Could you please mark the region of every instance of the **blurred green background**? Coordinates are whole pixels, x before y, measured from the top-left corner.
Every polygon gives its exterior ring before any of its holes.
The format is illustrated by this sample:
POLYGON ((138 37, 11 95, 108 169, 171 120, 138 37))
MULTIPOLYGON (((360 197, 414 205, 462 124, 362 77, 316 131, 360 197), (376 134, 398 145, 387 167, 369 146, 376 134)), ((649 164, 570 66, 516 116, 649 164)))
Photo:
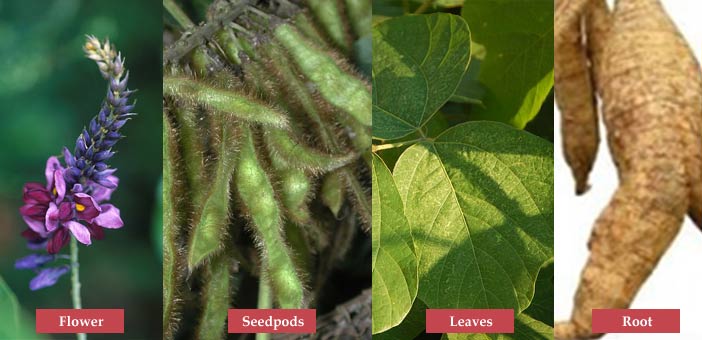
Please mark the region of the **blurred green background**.
MULTIPOLYGON (((93 34, 102 40, 108 37, 124 55, 130 74, 129 88, 139 90, 131 97, 136 99, 138 116, 122 129, 127 137, 116 145, 117 153, 110 164, 119 169, 120 186, 113 196, 113 203, 121 209, 125 226, 118 230, 106 230, 105 239, 80 248, 83 308, 124 308, 126 337, 130 339, 158 339, 162 337, 161 316, 162 271, 159 255, 161 249, 151 236, 153 220, 162 214, 155 199, 161 171, 161 3, 156 1, 123 0, 118 1, 62 0, 0 1, 0 179, 0 274, 14 292, 27 315, 33 316, 35 308, 71 308, 69 276, 64 276, 56 286, 33 292, 29 291, 28 284, 35 273, 13 270, 14 259, 30 254, 19 234, 25 227, 18 212, 23 184, 29 181, 45 182, 43 173, 46 160, 50 155, 58 155, 64 145, 72 149, 80 131, 98 111, 107 87, 93 62, 85 58, 81 48, 86 34, 93 34)), ((125 338, 117 335, 91 335, 90 339, 125 338)), ((53 335, 55 339, 76 338, 72 335, 53 335)))

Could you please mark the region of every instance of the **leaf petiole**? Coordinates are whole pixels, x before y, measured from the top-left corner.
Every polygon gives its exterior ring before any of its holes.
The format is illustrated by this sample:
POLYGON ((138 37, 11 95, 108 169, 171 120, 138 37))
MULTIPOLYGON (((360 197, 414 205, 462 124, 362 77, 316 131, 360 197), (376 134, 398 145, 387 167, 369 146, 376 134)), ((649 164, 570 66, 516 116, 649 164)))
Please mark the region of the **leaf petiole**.
POLYGON ((432 139, 430 138, 423 137, 421 138, 406 141, 402 141, 394 143, 383 144, 377 145, 372 145, 372 152, 376 153, 376 152, 389 149, 397 148, 424 141, 432 141, 432 139))

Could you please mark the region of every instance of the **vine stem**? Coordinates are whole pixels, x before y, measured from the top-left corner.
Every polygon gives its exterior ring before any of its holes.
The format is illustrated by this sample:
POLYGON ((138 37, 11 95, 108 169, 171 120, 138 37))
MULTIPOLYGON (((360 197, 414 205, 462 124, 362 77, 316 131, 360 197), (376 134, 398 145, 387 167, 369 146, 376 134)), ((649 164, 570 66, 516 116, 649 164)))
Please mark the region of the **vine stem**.
POLYGON ((172 0, 163 0, 163 6, 176 21, 180 25, 182 29, 188 29, 194 26, 193 22, 189 18, 185 12, 172 0))
MULTIPOLYGON (((268 309, 272 308, 272 300, 270 288, 266 275, 265 276, 263 272, 260 277, 259 284, 258 298, 257 309, 268 309)), ((256 340, 270 340, 270 334, 266 333, 257 333, 255 337, 256 340)))
MULTIPOLYGON (((72 300, 74 309, 82 309, 81 297, 80 293, 81 285, 79 275, 78 247, 77 240, 73 237, 71 237, 70 244, 71 277, 72 289, 72 300)), ((77 333, 77 340, 86 340, 87 338, 86 333, 77 333)))
POLYGON ((415 14, 421 14, 425 12, 434 2, 434 0, 425 0, 422 4, 414 13, 415 14))
POLYGON ((372 145, 372 152, 376 152, 384 150, 396 148, 411 144, 415 144, 415 143, 428 140, 427 138, 417 138, 419 139, 415 139, 411 140, 385 144, 376 145, 372 145))

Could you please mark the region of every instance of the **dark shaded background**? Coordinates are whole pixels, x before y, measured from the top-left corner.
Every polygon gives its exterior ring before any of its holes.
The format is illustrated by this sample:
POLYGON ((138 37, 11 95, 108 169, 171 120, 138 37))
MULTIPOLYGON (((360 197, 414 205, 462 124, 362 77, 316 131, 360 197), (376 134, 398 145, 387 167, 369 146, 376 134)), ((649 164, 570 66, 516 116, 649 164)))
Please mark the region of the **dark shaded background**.
MULTIPOLYGON (((152 241, 153 219, 162 215, 155 201, 158 182, 161 175, 161 3, 156 1, 122 0, 118 1, 60 0, 0 1, 0 273, 14 292, 27 314, 33 316, 35 308, 71 308, 69 275, 64 276, 56 286, 31 293, 27 285, 35 273, 13 270, 14 259, 30 253, 19 234, 25 227, 18 210, 22 203, 21 192, 24 182, 32 181, 45 182, 43 173, 46 160, 50 155, 58 155, 64 144, 72 150, 80 131, 98 111, 107 87, 94 62, 83 57, 82 46, 85 34, 93 34, 102 40, 107 36, 126 57, 127 68, 131 71, 129 87, 139 89, 136 95, 138 116, 122 129, 127 137, 116 145, 118 152, 111 164, 119 170, 120 186, 113 196, 113 203, 121 209, 125 226, 118 230, 107 230, 105 239, 80 248, 83 308, 124 308, 126 337, 130 339, 160 339, 162 335, 161 318, 161 282, 160 243, 152 241)), ((93 335, 89 339, 121 338, 125 336, 93 335)), ((76 338, 72 335, 57 335, 52 338, 76 338)))

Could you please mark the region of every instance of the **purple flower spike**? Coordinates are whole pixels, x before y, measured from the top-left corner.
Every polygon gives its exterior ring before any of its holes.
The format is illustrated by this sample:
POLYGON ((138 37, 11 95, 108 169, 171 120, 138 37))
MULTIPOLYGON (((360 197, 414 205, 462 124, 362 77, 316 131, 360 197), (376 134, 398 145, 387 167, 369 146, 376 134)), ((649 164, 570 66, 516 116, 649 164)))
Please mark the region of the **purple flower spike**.
MULTIPOLYGON (((60 258, 70 258, 65 255, 57 255, 73 238, 85 245, 90 245, 93 239, 103 239, 106 229, 118 229, 124 225, 118 208, 108 203, 120 180, 113 174, 117 171, 107 163, 115 154, 112 148, 123 136, 119 130, 136 114, 132 112, 134 104, 129 102, 129 96, 134 92, 127 88, 128 74, 124 67, 124 60, 107 41, 104 45, 94 37, 89 37, 84 49, 88 57, 96 62, 102 75, 107 81, 107 92, 99 112, 79 134, 72 154, 66 146, 62 150, 65 168, 56 156, 49 157, 45 167, 46 185, 38 183, 26 183, 23 189, 23 205, 19 211, 28 227, 21 234, 27 241, 27 247, 32 250, 46 249, 47 253, 35 253, 16 260, 15 269, 33 269, 39 274, 30 281, 30 290, 36 290, 54 285, 59 278, 71 270, 70 266, 47 267, 49 263, 60 258)), ((71 258, 73 262, 77 264, 77 259, 71 258)))
POLYGON ((67 266, 56 267, 44 269, 40 271, 38 275, 31 280, 29 286, 32 291, 35 291, 46 287, 53 286, 61 276, 65 275, 70 269, 70 267, 66 265, 67 266))
POLYGON ((134 108, 134 104, 129 102, 129 96, 134 92, 127 88, 128 74, 124 68, 124 61, 109 42, 102 43, 94 37, 90 36, 84 47, 87 57, 95 61, 108 84, 105 98, 98 114, 89 122, 88 127, 84 129, 77 139, 73 156, 68 150, 64 150, 64 154, 68 168, 64 175, 69 187, 77 183, 85 184, 88 180, 108 188, 113 188, 117 185, 106 178, 110 173, 103 172, 107 169, 105 162, 114 156, 113 146, 123 137, 119 131, 130 117, 136 115, 130 111, 134 108))
POLYGON ((24 257, 17 260, 16 259, 15 266, 16 269, 35 269, 55 259, 55 255, 37 254, 31 254, 24 257))

